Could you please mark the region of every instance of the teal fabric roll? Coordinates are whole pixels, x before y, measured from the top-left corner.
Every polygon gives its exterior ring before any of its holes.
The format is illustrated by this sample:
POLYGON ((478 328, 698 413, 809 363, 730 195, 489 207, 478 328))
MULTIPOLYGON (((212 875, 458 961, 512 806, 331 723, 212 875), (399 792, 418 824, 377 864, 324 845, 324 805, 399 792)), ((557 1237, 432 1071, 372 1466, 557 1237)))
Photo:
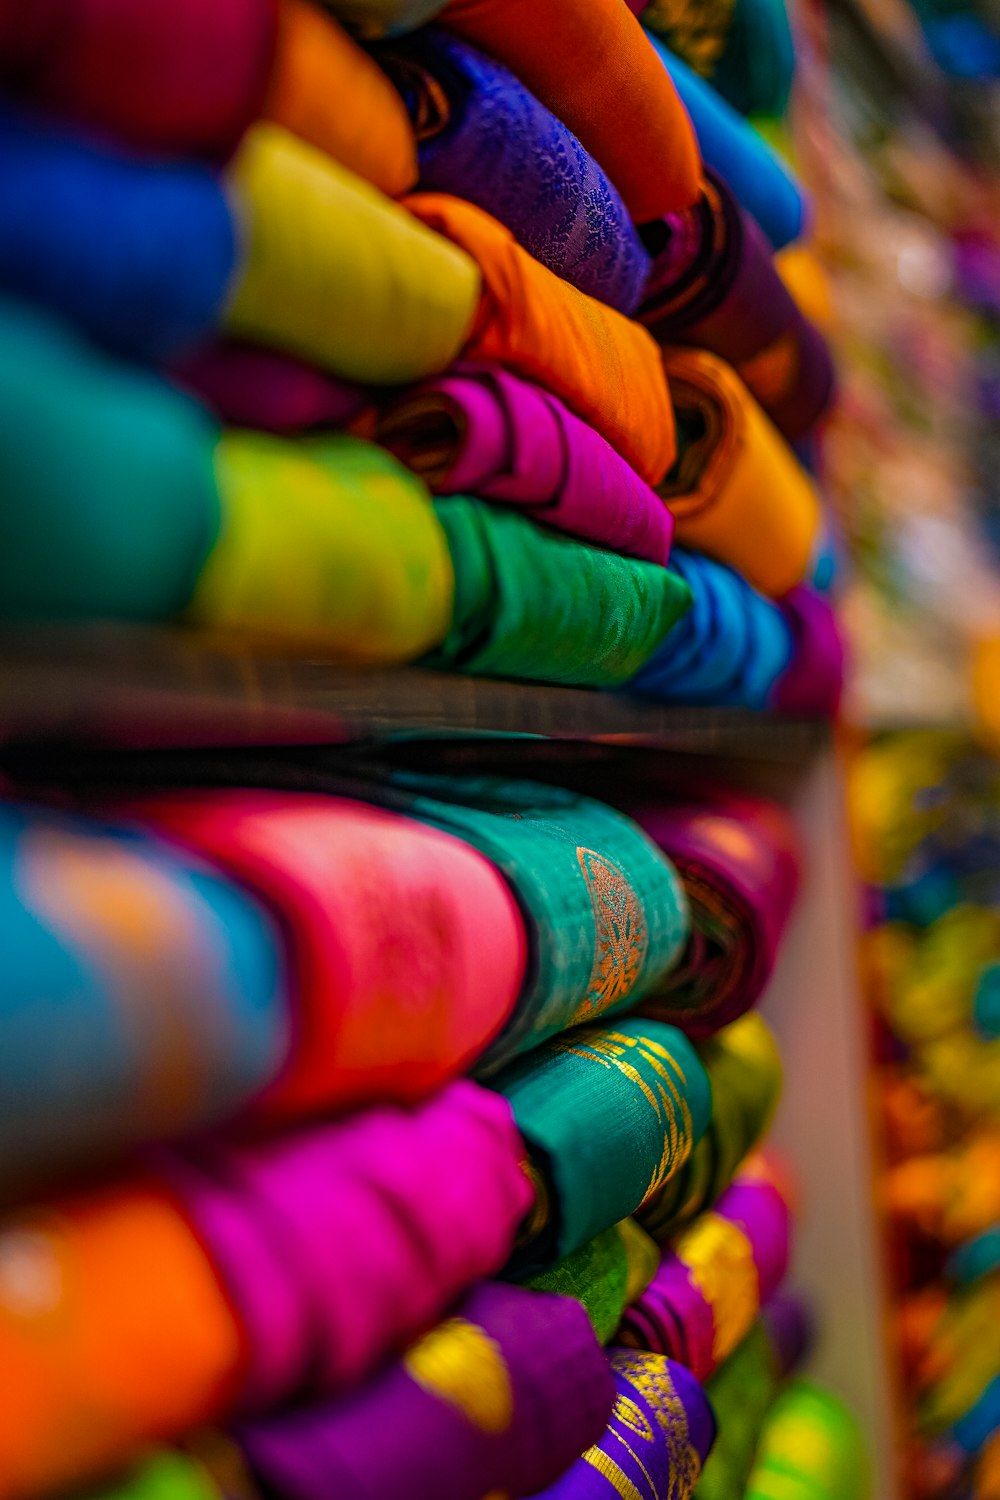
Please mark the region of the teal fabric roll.
POLYGON ((539 1187, 539 1209, 522 1240, 512 1270, 525 1276, 568 1254, 636 1210, 680 1170, 708 1126, 711 1115, 711 1090, 707 1074, 691 1044, 673 1027, 635 1017, 610 1027, 581 1027, 504 1070, 491 1084, 509 1100, 539 1187))
POLYGON ((513 511, 461 496, 437 499, 433 505, 448 537, 456 578, 454 619, 446 640, 427 661, 475 673, 588 686, 622 685, 642 667, 690 605, 691 593, 682 578, 658 565, 592 547, 571 537, 546 530, 513 511))
POLYGON ((3 298, 0 311, 0 618, 34 619, 96 616, 155 620, 184 607, 218 531, 220 515, 212 468, 217 428, 198 407, 153 376, 101 354, 49 315, 3 298))
POLYGON ((524 913, 529 935, 529 966, 524 988, 513 1017, 479 1063, 478 1072, 487 1076, 525 1051, 573 1025, 590 1022, 634 1004, 651 992, 676 963, 688 936, 689 912, 683 887, 673 866, 631 819, 601 803, 564 789, 495 778, 446 778, 397 773, 392 788, 406 797, 401 810, 463 838, 487 856, 507 878, 524 913))

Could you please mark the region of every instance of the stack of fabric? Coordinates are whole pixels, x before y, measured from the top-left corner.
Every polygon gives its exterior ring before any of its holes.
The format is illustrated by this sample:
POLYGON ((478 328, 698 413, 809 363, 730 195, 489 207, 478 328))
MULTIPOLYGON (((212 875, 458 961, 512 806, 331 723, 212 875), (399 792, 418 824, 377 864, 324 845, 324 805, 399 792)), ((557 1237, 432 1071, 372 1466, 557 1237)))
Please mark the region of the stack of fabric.
MULTIPOLYGON (((230 0, 207 18, 196 3, 60 0, 29 21, 17 0, 0 2, 0 328, 1 618, 175 621, 358 664, 423 660, 460 671, 636 691, 669 700, 828 714, 837 706, 842 664, 832 611, 810 582, 823 571, 823 514, 817 488, 792 448, 815 430, 833 398, 833 365, 802 288, 774 257, 805 225, 803 193, 755 129, 638 22, 621 0, 559 0, 540 11, 525 0, 451 0, 443 4, 230 0)), ((729 83, 761 49, 754 39, 727 50, 729 83)))

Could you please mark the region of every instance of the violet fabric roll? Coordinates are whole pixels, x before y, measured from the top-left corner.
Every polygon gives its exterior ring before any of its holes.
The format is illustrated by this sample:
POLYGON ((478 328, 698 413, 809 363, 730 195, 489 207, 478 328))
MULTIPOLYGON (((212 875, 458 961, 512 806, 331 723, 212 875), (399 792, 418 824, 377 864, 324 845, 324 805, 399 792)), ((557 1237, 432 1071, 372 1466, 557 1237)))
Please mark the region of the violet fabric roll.
POLYGON ((235 1430, 235 1437, 264 1493, 288 1500, 380 1500, 405 1496, 408 1500, 480 1500, 489 1492, 522 1497, 553 1481, 590 1444, 598 1440, 615 1401, 615 1383, 609 1365, 579 1304, 571 1299, 485 1282, 467 1296, 453 1315, 426 1334, 385 1371, 339 1402, 283 1413, 235 1430))
POLYGON ((791 590, 783 599, 780 606, 794 642, 790 662, 775 684, 771 697, 771 706, 779 712, 806 717, 829 717, 837 713, 841 700, 845 670, 845 649, 832 605, 825 597, 811 589, 801 586, 791 590))
POLYGON ((678 870, 690 904, 692 929, 683 960, 643 1003, 643 1013, 674 1024, 695 1039, 705 1038, 747 1011, 759 999, 769 979, 797 891, 800 861, 794 824, 788 814, 776 804, 749 797, 723 797, 702 803, 647 806, 630 812, 678 870))
POLYGON ((505 1100, 462 1080, 417 1110, 381 1107, 333 1124, 248 1147, 203 1143, 186 1155, 160 1153, 154 1168, 177 1195, 226 1288, 247 1340, 248 1362, 241 1404, 246 1412, 266 1410, 301 1391, 332 1392, 363 1380, 384 1356, 433 1323, 459 1293, 503 1266, 533 1195, 522 1165, 523 1148, 505 1100))
POLYGON ((286 435, 327 427, 340 428, 364 412, 370 398, 365 391, 291 355, 234 340, 219 339, 204 346, 174 365, 170 373, 175 382, 210 408, 222 423, 286 435))
POLYGON ((581 290, 630 315, 639 304, 650 265, 649 258, 617 189, 564 123, 541 104, 506 66, 445 31, 430 27, 380 48, 377 56, 405 99, 417 135, 421 189, 445 191, 477 204, 498 219, 538 261, 581 290))
POLYGON ((614 551, 661 564, 668 561, 675 520, 663 501, 600 434, 574 414, 557 397, 491 363, 459 365, 452 372, 419 385, 393 399, 379 414, 376 439, 423 478, 435 494, 468 494, 521 509, 538 521, 614 551))
POLYGON ((535 1500, 660 1500, 689 1500, 715 1439, 715 1418, 706 1394, 689 1371, 659 1355, 619 1350, 610 1355, 617 1393, 612 1417, 603 1437, 556 1483, 535 1500))

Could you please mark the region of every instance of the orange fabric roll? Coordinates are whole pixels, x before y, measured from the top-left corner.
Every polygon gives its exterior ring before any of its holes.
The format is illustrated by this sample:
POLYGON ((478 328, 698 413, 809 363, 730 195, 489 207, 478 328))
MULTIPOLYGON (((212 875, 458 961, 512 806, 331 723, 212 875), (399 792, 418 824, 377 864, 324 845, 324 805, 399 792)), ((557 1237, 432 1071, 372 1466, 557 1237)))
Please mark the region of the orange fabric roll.
POLYGON ((700 191, 700 157, 693 126, 669 76, 640 25, 623 0, 450 0, 438 18, 441 24, 506 64, 552 112, 562 119, 617 186, 634 220, 641 223, 694 204, 700 191))
POLYGON ((654 484, 665 476, 676 455, 673 412, 659 349, 647 331, 615 310, 574 288, 536 261, 515 240, 509 231, 483 210, 447 194, 418 193, 403 199, 404 206, 431 228, 458 244, 479 264, 483 280, 482 299, 465 352, 468 357, 493 360, 549 390, 605 437, 647 482, 654 484))
POLYGON ((24 1212, 6 1219, 0 1231, 0 1389, 4 1405, 0 1429, 0 1498, 24 1500, 97 1476, 124 1459, 141 1443, 176 1433, 216 1415, 231 1396, 244 1364, 243 1333, 202 1248, 170 1194, 147 1180, 137 1179, 63 1201, 52 1211, 24 1212))
POLYGON ((697 349, 670 348, 664 351, 664 364, 680 422, 697 433, 683 450, 678 465, 657 489, 676 519, 676 542, 703 552, 741 573, 756 590, 777 599, 806 579, 822 520, 819 497, 805 470, 735 372, 718 357, 697 349))
POLYGON ((393 197, 408 191, 419 180, 415 134, 402 98, 379 67, 334 20, 303 0, 280 0, 277 52, 263 117, 281 125, 393 197))

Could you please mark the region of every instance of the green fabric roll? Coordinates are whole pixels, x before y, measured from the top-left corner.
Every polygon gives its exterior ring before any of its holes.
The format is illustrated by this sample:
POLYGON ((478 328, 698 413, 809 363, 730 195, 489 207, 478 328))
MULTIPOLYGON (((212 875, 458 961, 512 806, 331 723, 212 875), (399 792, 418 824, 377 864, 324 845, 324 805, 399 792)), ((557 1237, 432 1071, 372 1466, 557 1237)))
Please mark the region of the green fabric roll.
POLYGON ((513 511, 464 497, 437 499, 433 504, 448 537, 456 577, 455 618, 443 644, 427 662, 475 673, 590 686, 622 686, 647 661, 691 603, 690 590, 678 575, 659 566, 586 545, 569 536, 547 531, 513 511))
POLYGON ((220 1493, 202 1466, 190 1457, 170 1449, 157 1450, 120 1480, 93 1488, 78 1496, 75 1500, 220 1500, 220 1493))
POLYGON ((676 1028, 633 1016, 614 1026, 580 1028, 509 1066, 491 1084, 508 1099, 548 1207, 547 1215, 537 1214, 518 1250, 512 1269, 519 1275, 530 1274, 567 1255, 632 1212, 685 1164, 712 1116, 709 1079, 692 1045, 676 1028))
POLYGON ((695 1500, 738 1500, 743 1497, 754 1462, 761 1432, 777 1391, 778 1377, 774 1354, 762 1322, 758 1322, 707 1383, 706 1390, 718 1422, 716 1442, 705 1464, 695 1490, 695 1500))
POLYGON ((405 795, 405 812, 454 834, 480 850, 500 869, 516 894, 527 923, 530 949, 529 969, 516 1013, 477 1066, 480 1075, 489 1075, 520 1054, 573 1025, 591 1022, 634 1004, 662 981, 682 953, 690 926, 684 889, 674 868, 641 829, 626 816, 595 801, 563 789, 494 778, 438 778, 399 773, 393 779, 393 788, 405 795))
POLYGON ((752 1011, 727 1027, 698 1049, 710 1082, 712 1098, 712 1122, 685 1165, 648 1200, 635 1216, 648 1234, 661 1243, 675 1235, 702 1212, 711 1207, 731 1183, 738 1166, 765 1134, 781 1094, 782 1072, 780 1056, 774 1038, 760 1016, 752 1011))
POLYGON ((796 1380, 783 1391, 767 1413, 744 1500, 863 1500, 871 1492, 868 1458, 857 1420, 844 1404, 831 1393, 808 1381, 796 1380))
POLYGON ((164 619, 185 606, 218 532, 220 513, 212 465, 218 429, 197 406, 154 376, 101 354, 54 318, 7 299, 0 301, 0 618, 33 620, 88 616, 146 620, 164 619))
POLYGON ((648 1286, 659 1264, 661 1250, 631 1219, 626 1219, 596 1237, 549 1269, 531 1278, 527 1283, 531 1288, 574 1298, 582 1303, 601 1343, 607 1344, 616 1332, 625 1309, 648 1286))

